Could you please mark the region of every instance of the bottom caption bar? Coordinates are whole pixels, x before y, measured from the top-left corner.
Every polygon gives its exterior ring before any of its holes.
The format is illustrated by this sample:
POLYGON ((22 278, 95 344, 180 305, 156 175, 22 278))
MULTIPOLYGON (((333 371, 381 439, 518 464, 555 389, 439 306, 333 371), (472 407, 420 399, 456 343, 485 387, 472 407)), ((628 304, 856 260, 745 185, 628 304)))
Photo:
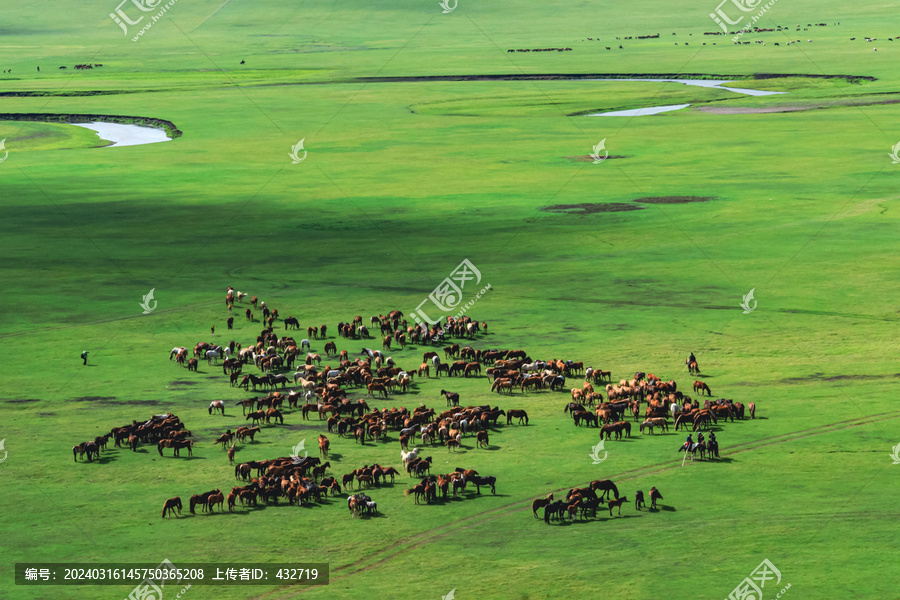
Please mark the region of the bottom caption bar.
POLYGON ((15 584, 28 586, 47 585, 138 585, 136 598, 144 598, 149 593, 156 593, 155 597, 159 598, 159 591, 166 587, 204 585, 327 585, 329 581, 329 565, 325 563, 183 563, 176 565, 166 559, 161 564, 147 563, 15 563, 15 584))

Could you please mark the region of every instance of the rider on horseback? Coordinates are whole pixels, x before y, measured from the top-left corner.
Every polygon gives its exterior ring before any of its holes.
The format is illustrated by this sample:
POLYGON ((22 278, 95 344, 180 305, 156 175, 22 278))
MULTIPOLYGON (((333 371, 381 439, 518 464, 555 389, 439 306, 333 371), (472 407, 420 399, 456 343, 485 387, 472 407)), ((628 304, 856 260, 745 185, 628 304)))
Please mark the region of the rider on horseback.
POLYGON ((704 436, 702 432, 701 431, 698 435, 698 443, 701 443, 701 445, 704 441, 704 436))
POLYGON ((696 362, 696 360, 695 356, 693 352, 691 352, 687 362, 689 364, 693 362, 696 362))

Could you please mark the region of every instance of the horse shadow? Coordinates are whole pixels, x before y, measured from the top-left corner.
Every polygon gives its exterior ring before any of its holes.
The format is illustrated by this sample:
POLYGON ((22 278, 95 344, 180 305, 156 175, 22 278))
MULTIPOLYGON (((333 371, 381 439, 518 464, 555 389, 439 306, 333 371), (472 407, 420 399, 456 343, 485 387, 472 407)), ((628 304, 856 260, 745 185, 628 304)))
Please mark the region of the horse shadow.
POLYGON ((670 512, 674 512, 676 511, 675 507, 667 505, 658 505, 658 507, 654 509, 655 508, 649 508, 650 512, 658 512, 663 511, 670 512))
POLYGON ((713 463, 724 463, 726 464, 734 462, 736 460, 729 457, 721 457, 719 458, 705 459, 704 462, 713 463))
POLYGON ((329 451, 328 457, 325 461, 335 460, 339 460, 343 458, 343 455, 339 453, 329 451))

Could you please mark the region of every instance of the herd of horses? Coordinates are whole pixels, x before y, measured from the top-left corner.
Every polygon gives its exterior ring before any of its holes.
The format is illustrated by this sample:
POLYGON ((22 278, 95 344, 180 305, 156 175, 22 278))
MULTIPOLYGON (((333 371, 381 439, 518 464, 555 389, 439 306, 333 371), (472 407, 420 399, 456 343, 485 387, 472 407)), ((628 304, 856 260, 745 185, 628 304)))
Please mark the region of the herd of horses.
MULTIPOLYGON (((596 517, 596 510, 605 503, 611 518, 613 514, 613 510, 617 508, 617 515, 621 515, 621 507, 628 501, 626 496, 620 497, 617 486, 611 480, 595 480, 584 488, 574 488, 568 491, 564 500, 554 500, 554 494, 552 493, 542 498, 535 499, 532 503, 533 517, 538 518, 538 509, 544 508, 544 521, 548 524, 553 520, 563 522, 568 518, 572 520, 583 519, 596 517), (610 492, 615 497, 610 499, 610 492)), ((652 487, 649 493, 652 511, 657 509, 657 503, 662 497, 656 487, 652 487)), ((635 495, 635 507, 638 511, 645 506, 643 490, 638 490, 635 495)))
MULTIPOLYGON (((488 487, 496 495, 496 478, 461 468, 449 473, 432 474, 432 457, 420 457, 418 446, 409 451, 410 441, 421 442, 421 447, 444 445, 451 452, 461 446, 464 436, 475 435, 477 448, 490 448, 489 432, 503 415, 507 424, 529 425, 526 410, 484 406, 462 406, 459 392, 440 389, 448 409, 442 411, 422 405, 415 408, 371 408, 365 399, 372 396, 388 398, 391 394, 408 390, 415 377, 487 377, 492 391, 523 394, 546 391, 565 391, 572 396, 565 408, 577 426, 597 426, 602 440, 632 436, 632 421, 640 424, 640 433, 668 432, 672 421, 675 428, 691 426, 695 431, 723 419, 743 419, 747 407, 753 419, 755 407, 723 399, 712 401, 710 387, 703 381, 694 381, 693 392, 708 396, 703 405, 678 390, 677 383, 638 371, 633 378, 613 384, 610 373, 572 360, 534 360, 524 350, 480 349, 454 342, 443 347, 445 363, 436 351, 423 351, 422 364, 415 370, 402 370, 386 352, 394 341, 403 349, 410 342, 443 344, 447 335, 471 339, 488 327, 466 317, 450 319, 445 327, 408 326, 400 311, 392 311, 387 315, 373 316, 368 325, 381 330, 383 351, 365 347, 353 361, 346 350, 339 352, 334 342, 325 343, 325 360, 335 360, 334 366, 322 366, 322 356, 313 352, 310 342, 277 335, 270 320, 255 341, 244 348, 232 341, 227 347, 201 343, 194 348, 195 358, 223 359, 222 368, 233 386, 263 388, 268 395, 239 401, 246 419, 255 425, 219 436, 224 448, 231 442, 229 455, 233 462, 234 438, 252 437, 263 421, 283 420, 282 410, 297 409, 306 421, 313 412, 327 425, 327 431, 365 445, 367 441, 384 442, 388 431, 398 432, 404 470, 419 482, 403 492, 428 505, 458 494, 469 486, 488 487), (584 375, 581 388, 566 389, 566 379, 584 375), (352 401, 347 395, 354 388, 366 389, 366 396, 352 401), (251 363, 260 369, 261 375, 241 372, 251 363), (306 352, 305 364, 295 371, 292 364, 306 352)), ((328 438, 318 436, 321 458, 291 457, 238 463, 233 471, 244 483, 225 494, 219 489, 192 496, 189 504, 191 515, 199 505, 203 511, 234 510, 236 504, 256 506, 258 502, 305 505, 346 493, 351 516, 377 513, 377 504, 362 491, 400 475, 399 469, 374 463, 338 476, 328 476, 328 438)), ((533 513, 544 507, 544 521, 593 516, 601 505, 612 513, 627 502, 610 480, 596 480, 586 487, 570 490, 565 499, 554 501, 552 495, 534 501, 533 513)), ((344 339, 371 338, 361 316, 337 325, 338 334, 344 339)), ((173 497, 164 504, 163 515, 181 513, 181 500, 173 497)), ((325 325, 308 329, 309 339, 325 338, 325 325)), ((225 414, 224 401, 214 401, 207 412, 225 414)), ((187 348, 174 348, 169 358, 187 358, 187 348)), ((635 509, 645 506, 642 490, 635 493, 635 509)), ((654 487, 650 491, 651 509, 662 496, 654 487)), ((285 318, 285 328, 299 329, 298 319, 285 318)), ((247 295, 229 290, 231 304, 247 295)), ((700 374, 696 360, 687 366, 692 374, 700 374)), ((274 313, 261 303, 266 317, 274 313)), ((160 446, 179 450, 177 444, 160 446)))
MULTIPOLYGON (((481 476, 476 470, 470 469, 457 468, 452 472, 447 474, 431 475, 422 478, 420 482, 411 488, 405 490, 404 496, 413 495, 415 503, 419 504, 422 499, 426 504, 437 503, 439 498, 445 501, 450 493, 454 499, 460 493, 466 491, 467 484, 475 486, 477 495, 481 494, 480 487, 489 487, 493 496, 496 494, 496 476, 481 476)), ((430 459, 426 459, 430 467, 430 459)))
POLYGON ((134 420, 131 424, 119 427, 113 427, 109 433, 86 442, 73 446, 72 450, 76 463, 79 456, 92 462, 93 458, 99 458, 101 450, 105 450, 109 439, 113 439, 115 447, 121 447, 124 442, 135 452, 141 443, 148 444, 156 443, 160 456, 163 456, 162 448, 172 448, 175 456, 179 456, 179 450, 186 449, 192 456, 193 441, 185 439, 192 436, 191 431, 184 428, 183 424, 177 416, 170 413, 160 415, 152 415, 147 421, 141 422, 134 420))

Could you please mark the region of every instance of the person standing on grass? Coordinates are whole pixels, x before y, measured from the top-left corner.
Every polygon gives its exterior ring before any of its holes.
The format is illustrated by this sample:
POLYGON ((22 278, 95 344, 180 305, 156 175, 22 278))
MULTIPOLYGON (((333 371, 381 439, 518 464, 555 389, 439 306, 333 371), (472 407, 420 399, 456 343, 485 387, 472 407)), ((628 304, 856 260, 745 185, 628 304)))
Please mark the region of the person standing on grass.
POLYGON ((87 357, 89 352, 88 351, 84 351, 81 353, 81 357, 83 360, 83 364, 86 365, 87 365, 87 357))

